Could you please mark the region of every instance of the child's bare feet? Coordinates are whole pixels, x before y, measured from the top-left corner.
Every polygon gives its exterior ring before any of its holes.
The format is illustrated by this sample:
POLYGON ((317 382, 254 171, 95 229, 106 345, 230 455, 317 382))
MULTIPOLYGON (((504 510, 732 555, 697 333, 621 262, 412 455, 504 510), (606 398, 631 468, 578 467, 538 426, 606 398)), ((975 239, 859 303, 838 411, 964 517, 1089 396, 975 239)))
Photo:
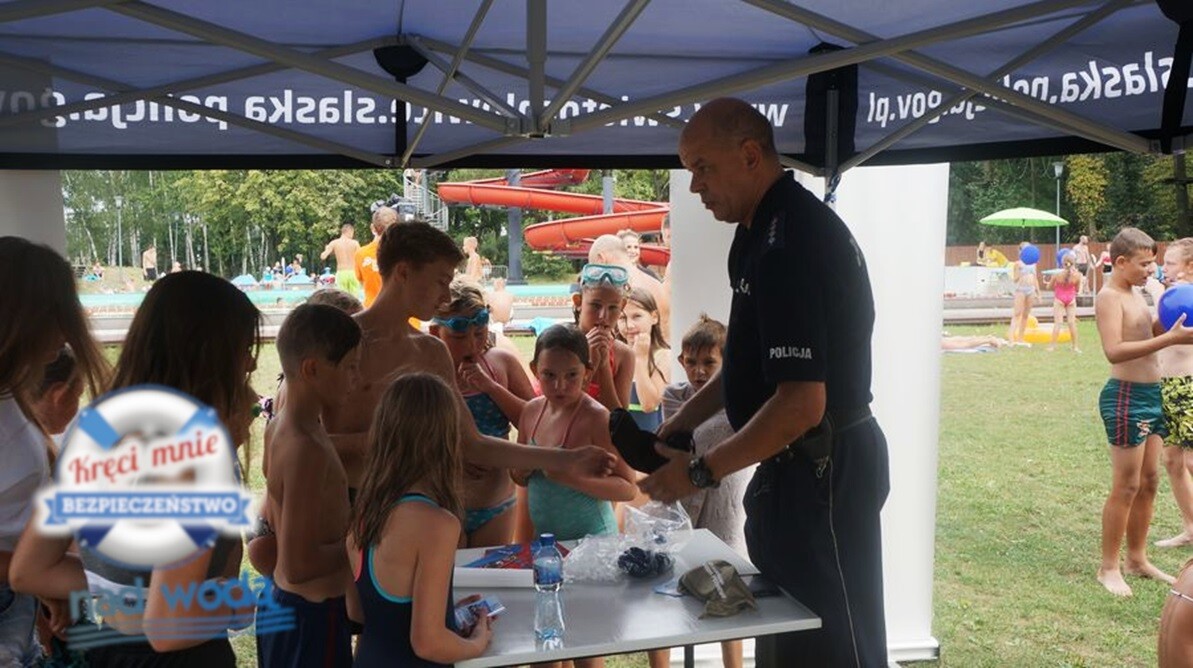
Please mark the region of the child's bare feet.
POLYGON ((1123 578, 1121 573, 1118 569, 1110 570, 1099 569, 1097 575, 1098 581, 1111 593, 1117 596, 1128 597, 1134 594, 1123 578))
POLYGON ((1158 547, 1167 548, 1180 547, 1193 544, 1193 537, 1186 531, 1170 538, 1156 541, 1154 545, 1158 547))
POLYGON ((1175 578, 1161 571, 1147 560, 1141 563, 1134 563, 1128 560, 1124 565, 1123 569, 1126 574, 1143 578, 1158 580, 1170 584, 1175 583, 1175 578))

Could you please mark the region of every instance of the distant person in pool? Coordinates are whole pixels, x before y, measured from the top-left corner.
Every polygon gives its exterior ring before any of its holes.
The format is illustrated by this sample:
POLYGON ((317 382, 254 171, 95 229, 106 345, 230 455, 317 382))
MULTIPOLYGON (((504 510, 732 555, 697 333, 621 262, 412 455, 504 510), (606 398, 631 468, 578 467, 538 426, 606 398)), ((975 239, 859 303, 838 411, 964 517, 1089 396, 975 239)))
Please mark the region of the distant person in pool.
POLYGON ((360 283, 357 279, 354 267, 354 258, 361 245, 355 239, 355 226, 351 223, 344 223, 341 227, 341 233, 339 237, 329 242, 320 255, 320 260, 324 260, 334 253, 336 260, 335 285, 340 289, 354 295, 362 294, 360 283))
POLYGON ((492 289, 488 291, 486 299, 488 303, 491 318, 490 327, 494 321, 506 326, 512 319, 514 295, 506 290, 506 282, 504 278, 498 278, 493 281, 492 289))

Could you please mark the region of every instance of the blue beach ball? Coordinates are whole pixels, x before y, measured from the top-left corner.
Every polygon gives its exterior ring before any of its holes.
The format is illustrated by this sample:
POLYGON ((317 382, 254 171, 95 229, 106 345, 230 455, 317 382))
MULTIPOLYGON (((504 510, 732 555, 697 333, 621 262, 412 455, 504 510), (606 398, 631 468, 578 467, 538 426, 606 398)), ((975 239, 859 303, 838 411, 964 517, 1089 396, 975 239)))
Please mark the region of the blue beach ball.
POLYGON ((1180 315, 1184 314, 1186 318, 1185 326, 1193 326, 1193 284, 1180 284, 1166 290, 1159 300, 1157 310, 1160 321, 1166 330, 1173 326, 1180 315))

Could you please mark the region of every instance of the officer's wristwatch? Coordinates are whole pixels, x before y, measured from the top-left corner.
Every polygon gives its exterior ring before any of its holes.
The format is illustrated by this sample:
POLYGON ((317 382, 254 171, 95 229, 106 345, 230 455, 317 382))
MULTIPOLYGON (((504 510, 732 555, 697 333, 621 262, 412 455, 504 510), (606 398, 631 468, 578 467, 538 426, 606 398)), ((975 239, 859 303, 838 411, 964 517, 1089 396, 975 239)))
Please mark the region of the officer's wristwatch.
POLYGON ((688 468, 688 476, 691 483, 696 487, 702 489, 714 488, 719 487, 720 483, 714 479, 712 472, 705 462, 704 457, 693 458, 689 463, 688 468))

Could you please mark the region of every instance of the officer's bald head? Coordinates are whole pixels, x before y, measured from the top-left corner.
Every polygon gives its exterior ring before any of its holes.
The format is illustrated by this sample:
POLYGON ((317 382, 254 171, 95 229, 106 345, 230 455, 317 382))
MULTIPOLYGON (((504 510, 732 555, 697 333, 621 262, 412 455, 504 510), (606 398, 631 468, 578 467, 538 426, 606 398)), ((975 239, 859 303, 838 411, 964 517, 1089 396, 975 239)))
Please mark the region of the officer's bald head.
POLYGON ((726 142, 736 146, 747 140, 756 142, 765 157, 777 159, 778 155, 775 146, 773 128, 764 116, 752 106, 742 100, 734 98, 718 98, 704 105, 690 119, 681 136, 681 142, 685 137, 696 136, 715 136, 726 142))

